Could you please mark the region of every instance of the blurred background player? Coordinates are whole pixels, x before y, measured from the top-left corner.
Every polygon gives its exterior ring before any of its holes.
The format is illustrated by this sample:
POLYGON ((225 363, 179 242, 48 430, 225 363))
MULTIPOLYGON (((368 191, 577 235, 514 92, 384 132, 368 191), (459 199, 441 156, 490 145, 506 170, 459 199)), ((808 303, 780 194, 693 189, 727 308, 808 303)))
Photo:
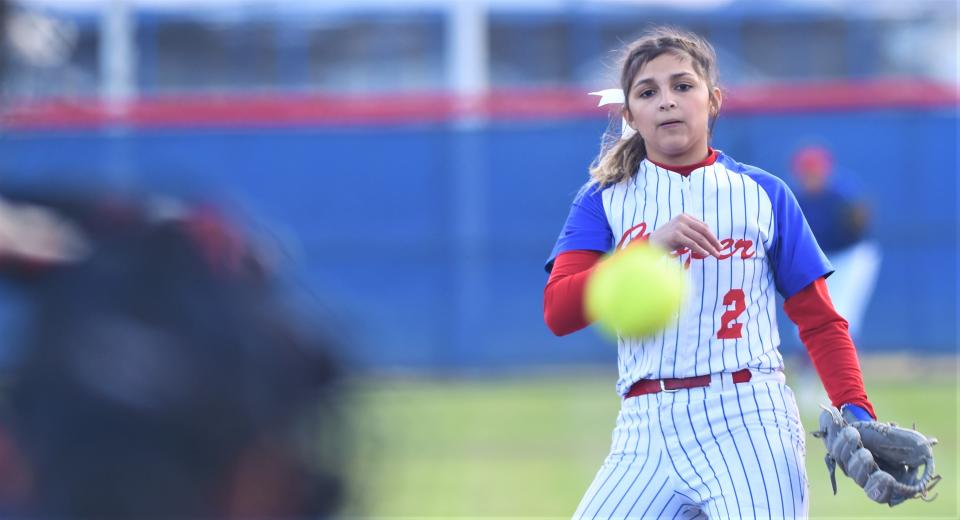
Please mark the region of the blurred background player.
POLYGON ((797 150, 792 161, 793 175, 796 181, 798 201, 818 243, 833 265, 836 271, 827 280, 832 300, 838 312, 848 320, 851 336, 857 338, 865 311, 872 295, 882 256, 878 244, 869 238, 870 211, 865 201, 856 193, 852 180, 839 178, 843 172, 835 167, 832 155, 826 147, 811 145, 797 150))
POLYGON ((0 402, 0 509, 5 518, 324 518, 337 513, 343 500, 343 445, 339 382, 341 377, 333 345, 315 323, 310 327, 292 311, 253 246, 210 208, 156 196, 140 201, 105 195, 71 195, 60 192, 51 196, 10 197, 2 222, 19 212, 34 212, 32 220, 15 219, 51 239, 17 248, 6 229, 0 247, 5 282, 18 286, 29 311, 0 402))

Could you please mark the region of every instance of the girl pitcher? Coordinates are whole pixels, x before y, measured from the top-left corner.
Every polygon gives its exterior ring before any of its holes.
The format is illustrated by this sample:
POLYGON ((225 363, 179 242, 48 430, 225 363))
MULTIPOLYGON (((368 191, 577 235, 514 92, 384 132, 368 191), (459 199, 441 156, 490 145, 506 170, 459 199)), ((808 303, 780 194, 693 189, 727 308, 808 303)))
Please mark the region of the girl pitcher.
POLYGON ((642 338, 619 337, 617 390, 623 399, 609 453, 576 510, 575 518, 791 518, 808 516, 808 493, 804 459, 804 435, 793 393, 785 383, 775 312, 776 290, 785 298, 784 311, 799 326, 800 334, 832 402, 865 420, 876 416, 864 390, 860 366, 844 320, 832 307, 825 280, 832 272, 790 190, 777 176, 743 163, 710 146, 711 129, 722 108, 715 54, 709 43, 692 34, 659 27, 627 46, 621 72, 623 132, 607 138, 583 188, 579 191, 545 268, 550 274, 545 291, 544 314, 549 328, 560 336, 588 326, 583 310, 583 290, 593 267, 604 254, 644 239, 662 248, 687 270, 692 291, 676 321, 655 336, 642 338))

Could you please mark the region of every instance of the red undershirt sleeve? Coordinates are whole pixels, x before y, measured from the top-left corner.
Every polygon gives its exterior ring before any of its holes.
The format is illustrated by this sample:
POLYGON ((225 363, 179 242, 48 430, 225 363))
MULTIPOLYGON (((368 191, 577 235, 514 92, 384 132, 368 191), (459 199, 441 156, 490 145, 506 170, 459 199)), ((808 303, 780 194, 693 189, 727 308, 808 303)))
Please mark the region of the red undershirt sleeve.
POLYGON ((833 405, 839 407, 845 404, 855 404, 865 409, 872 417, 877 418, 873 408, 866 395, 860 366, 855 347, 849 335, 848 322, 836 312, 830 299, 825 279, 819 278, 786 300, 784 304, 784 309, 787 315, 798 327, 801 340, 809 352, 813 364, 833 405))
POLYGON ((586 282, 594 267, 603 255, 596 251, 573 250, 557 255, 544 291, 544 319, 549 329, 557 336, 562 336, 584 328, 590 324, 583 311, 583 299, 586 282))

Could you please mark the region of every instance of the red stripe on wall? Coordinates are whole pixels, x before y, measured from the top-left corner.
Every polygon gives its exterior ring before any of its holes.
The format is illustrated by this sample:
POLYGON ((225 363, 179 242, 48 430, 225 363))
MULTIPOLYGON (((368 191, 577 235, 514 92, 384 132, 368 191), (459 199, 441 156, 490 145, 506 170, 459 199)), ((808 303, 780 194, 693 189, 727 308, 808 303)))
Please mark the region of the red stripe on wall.
MULTIPOLYGON (((596 108, 598 98, 578 89, 537 89, 533 90, 500 90, 476 98, 459 98, 448 93, 353 95, 185 95, 138 99, 123 107, 111 106, 96 99, 64 99, 16 105, 3 114, 3 126, 14 129, 92 128, 110 126, 152 127, 254 127, 325 126, 437 123, 466 118, 501 120, 534 119, 562 119, 605 116, 607 108, 596 108)), ((773 84, 735 87, 726 91, 722 114, 866 110, 889 108, 922 108, 956 107, 960 102, 957 86, 914 80, 887 80, 866 82, 773 84)))
POLYGON ((881 80, 854 82, 814 83, 798 83, 745 86, 731 90, 724 105, 723 110, 741 113, 770 112, 803 112, 855 110, 893 108, 929 108, 952 107, 960 105, 960 92, 957 85, 917 80, 906 79, 902 80, 881 80))

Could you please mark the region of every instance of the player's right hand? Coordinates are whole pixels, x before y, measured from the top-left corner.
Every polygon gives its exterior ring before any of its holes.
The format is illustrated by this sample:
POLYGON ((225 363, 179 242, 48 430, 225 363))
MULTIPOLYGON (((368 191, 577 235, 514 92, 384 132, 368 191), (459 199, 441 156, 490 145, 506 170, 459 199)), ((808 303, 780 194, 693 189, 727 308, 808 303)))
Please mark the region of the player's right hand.
POLYGON ((669 221, 649 235, 649 242, 668 251, 673 251, 681 247, 686 248, 698 255, 703 257, 712 256, 717 257, 721 255, 722 245, 709 228, 707 224, 692 216, 682 213, 669 221))

